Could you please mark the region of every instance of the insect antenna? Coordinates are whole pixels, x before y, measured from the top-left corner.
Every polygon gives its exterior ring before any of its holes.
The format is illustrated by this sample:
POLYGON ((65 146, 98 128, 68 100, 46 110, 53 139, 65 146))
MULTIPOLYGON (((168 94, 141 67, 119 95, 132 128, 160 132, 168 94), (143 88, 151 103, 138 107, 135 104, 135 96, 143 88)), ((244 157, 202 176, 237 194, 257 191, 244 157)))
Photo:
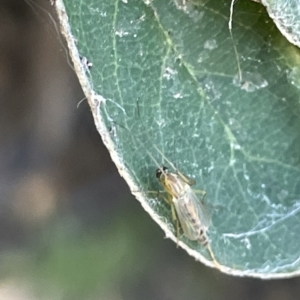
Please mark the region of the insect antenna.
POLYGON ((153 146, 156 150, 171 167, 176 171, 177 171, 177 169, 175 165, 169 160, 167 158, 159 148, 154 144, 153 145, 153 146))
MULTIPOLYGON (((143 148, 144 148, 146 152, 153 161, 155 164, 157 168, 158 171, 159 169, 162 174, 166 174, 166 172, 167 168, 165 166, 161 166, 158 162, 154 157, 151 152, 147 149, 146 148, 144 144, 138 139, 138 141, 143 148)), ((165 157, 161 151, 158 152, 163 156, 161 157, 165 157)), ((154 143, 153 146, 156 148, 154 149, 158 149, 154 143)), ((171 166, 173 167, 172 164, 171 166)))
MULTIPOLYGON (((164 166, 158 163, 158 162, 152 154, 146 147, 144 143, 138 138, 136 136, 136 139, 140 145, 145 151, 151 159, 155 164, 157 168, 162 174, 166 174, 166 172, 167 168, 164 166)), ((154 143, 153 145, 154 147, 171 166, 173 168, 176 170, 176 169, 172 163, 167 160, 165 156, 158 148, 154 143)), ((128 131, 129 132, 131 131, 125 126, 113 120, 111 120, 112 123, 117 125, 123 129, 128 131)))

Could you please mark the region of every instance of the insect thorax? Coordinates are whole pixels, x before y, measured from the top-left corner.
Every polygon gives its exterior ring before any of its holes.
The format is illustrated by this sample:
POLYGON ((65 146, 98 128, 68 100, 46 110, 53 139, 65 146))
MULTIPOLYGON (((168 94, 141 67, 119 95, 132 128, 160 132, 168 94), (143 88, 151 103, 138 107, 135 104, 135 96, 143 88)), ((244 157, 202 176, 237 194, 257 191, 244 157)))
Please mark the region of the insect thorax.
POLYGON ((179 178, 177 174, 171 173, 169 173, 164 175, 164 180, 163 184, 165 187, 173 197, 177 198, 181 198, 186 192, 186 183, 185 183, 179 178))

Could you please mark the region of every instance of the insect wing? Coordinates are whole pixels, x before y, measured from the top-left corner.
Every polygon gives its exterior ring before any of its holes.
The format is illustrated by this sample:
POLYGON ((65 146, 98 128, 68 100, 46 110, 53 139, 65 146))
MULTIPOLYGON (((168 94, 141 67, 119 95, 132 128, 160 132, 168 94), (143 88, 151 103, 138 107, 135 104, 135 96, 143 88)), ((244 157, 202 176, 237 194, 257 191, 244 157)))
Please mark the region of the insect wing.
POLYGON ((197 240, 199 237, 200 231, 202 228, 205 232, 208 227, 210 223, 210 219, 203 205, 196 195, 194 191, 188 186, 186 186, 186 190, 183 196, 177 199, 173 199, 176 211, 182 228, 184 233, 188 238, 192 240, 197 240))

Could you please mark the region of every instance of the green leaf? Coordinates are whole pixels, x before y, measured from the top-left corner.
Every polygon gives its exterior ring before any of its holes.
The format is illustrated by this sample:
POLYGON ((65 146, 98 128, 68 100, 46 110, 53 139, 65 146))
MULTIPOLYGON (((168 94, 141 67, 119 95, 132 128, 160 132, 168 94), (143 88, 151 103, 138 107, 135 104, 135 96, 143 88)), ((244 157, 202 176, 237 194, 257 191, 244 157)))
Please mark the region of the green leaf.
MULTIPOLYGON (((157 191, 159 186, 155 177, 156 162, 170 166, 155 148, 156 145, 168 160, 175 164, 181 172, 197 181, 196 188, 207 190, 206 201, 212 220, 208 233, 212 250, 221 270, 230 274, 266 278, 287 277, 299 274, 300 224, 300 116, 299 103, 300 73, 298 68, 300 59, 299 50, 288 42, 277 29, 262 5, 246 0, 240 0, 234 6, 231 38, 228 26, 231 1, 210 0, 206 1, 132 0, 115 1, 105 0, 65 0, 67 20, 62 2, 57 0, 57 10, 78 75, 92 110, 97 128, 121 174, 143 206, 163 229, 168 237, 175 239, 170 207, 159 197, 147 190, 157 191), (94 64, 91 70, 85 69, 79 59, 79 53, 94 64)), ((182 236, 179 245, 198 260, 213 266, 210 255, 201 245, 182 236)))

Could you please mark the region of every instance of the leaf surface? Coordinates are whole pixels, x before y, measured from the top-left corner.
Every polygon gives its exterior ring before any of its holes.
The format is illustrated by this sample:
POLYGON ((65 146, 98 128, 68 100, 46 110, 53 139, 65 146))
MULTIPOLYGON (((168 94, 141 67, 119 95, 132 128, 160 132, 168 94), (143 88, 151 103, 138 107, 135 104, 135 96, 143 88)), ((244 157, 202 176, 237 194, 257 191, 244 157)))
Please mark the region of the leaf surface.
MULTIPOLYGON (((61 1, 57 1, 57 9, 71 52, 74 63, 91 105, 97 127, 119 170, 144 207, 169 236, 174 238, 170 207, 154 193, 147 192, 160 190, 155 174, 156 164, 171 166, 155 147, 184 174, 196 180, 196 189, 203 189, 207 191, 206 203, 212 220, 209 229, 210 245, 222 271, 232 274, 253 276, 265 278, 287 277, 299 274, 300 264, 299 254, 300 244, 300 115, 299 98, 300 92, 299 49, 292 45, 283 37, 267 14, 263 5, 249 1, 241 0, 234 4, 232 38, 228 28, 231 1, 209 0, 205 1, 129 0, 118 1, 102 0, 63 0, 70 24, 68 29, 61 1), (94 64, 90 71, 80 65, 78 52, 94 64), (89 92, 89 83, 97 95, 89 92)), ((209 253, 200 245, 182 236, 180 245, 198 259, 212 265, 209 253)))

